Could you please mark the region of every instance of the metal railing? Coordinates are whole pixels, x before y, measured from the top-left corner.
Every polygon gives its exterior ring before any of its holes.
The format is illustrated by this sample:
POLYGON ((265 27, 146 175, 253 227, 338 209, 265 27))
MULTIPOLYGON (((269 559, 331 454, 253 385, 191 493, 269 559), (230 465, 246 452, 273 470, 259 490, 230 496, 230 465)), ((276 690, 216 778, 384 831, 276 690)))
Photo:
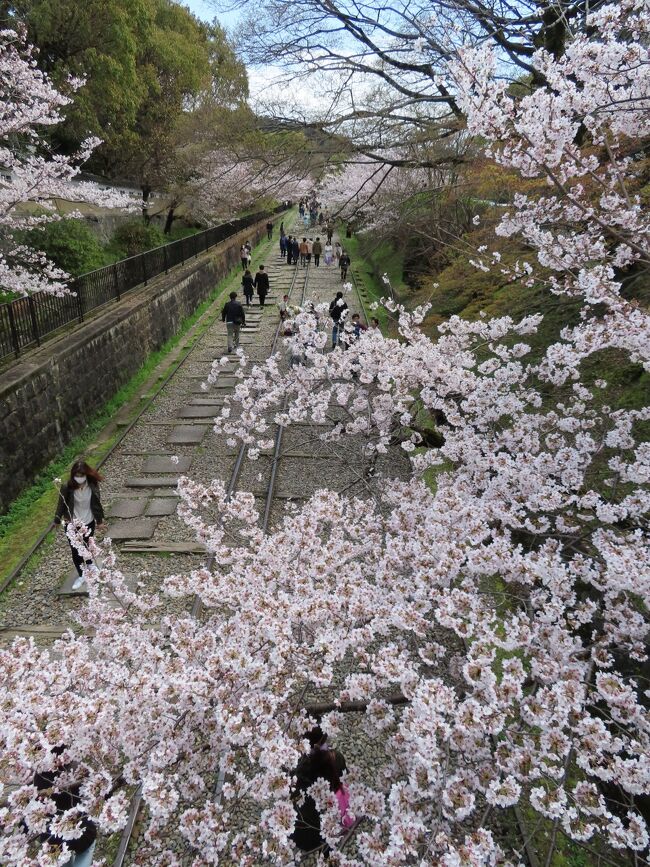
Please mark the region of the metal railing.
POLYGON ((284 211, 286 206, 279 206, 272 211, 258 212, 211 228, 179 240, 123 260, 72 279, 69 284, 70 294, 57 296, 42 291, 0 305, 0 361, 13 354, 16 358, 27 348, 40 345, 44 338, 68 324, 83 321, 86 314, 108 303, 120 300, 123 295, 138 286, 145 285, 150 279, 207 251, 217 244, 270 215, 284 211))

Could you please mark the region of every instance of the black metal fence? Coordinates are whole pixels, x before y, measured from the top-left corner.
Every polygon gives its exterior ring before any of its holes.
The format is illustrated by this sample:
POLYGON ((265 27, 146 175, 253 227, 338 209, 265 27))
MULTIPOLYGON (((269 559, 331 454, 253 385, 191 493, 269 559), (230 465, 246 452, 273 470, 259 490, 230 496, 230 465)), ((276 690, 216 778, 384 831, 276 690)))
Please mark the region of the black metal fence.
POLYGON ((122 296, 134 288, 148 282, 152 278, 208 250, 215 245, 268 216, 285 210, 285 206, 280 206, 271 212, 265 211, 242 217, 88 273, 69 281, 70 294, 57 296, 44 292, 38 292, 0 305, 0 361, 13 354, 18 357, 24 349, 41 343, 43 339, 60 328, 75 321, 82 322, 87 313, 113 301, 119 301, 122 296))

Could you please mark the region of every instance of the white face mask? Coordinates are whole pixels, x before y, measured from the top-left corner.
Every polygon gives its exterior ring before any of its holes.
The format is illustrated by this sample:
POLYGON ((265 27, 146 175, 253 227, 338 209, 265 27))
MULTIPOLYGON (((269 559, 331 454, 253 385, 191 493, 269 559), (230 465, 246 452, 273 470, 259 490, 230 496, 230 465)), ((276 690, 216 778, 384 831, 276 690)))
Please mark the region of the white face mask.
POLYGON ((77 484, 81 485, 85 483, 86 481, 86 476, 74 476, 74 480, 77 484))

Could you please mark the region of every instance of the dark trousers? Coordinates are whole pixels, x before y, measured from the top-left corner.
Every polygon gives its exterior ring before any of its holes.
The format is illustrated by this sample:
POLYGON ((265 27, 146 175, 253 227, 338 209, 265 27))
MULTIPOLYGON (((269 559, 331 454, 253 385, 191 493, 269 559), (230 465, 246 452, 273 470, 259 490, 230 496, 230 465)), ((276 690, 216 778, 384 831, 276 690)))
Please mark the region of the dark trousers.
POLYGON ((263 307, 265 306, 265 302, 266 294, 268 294, 264 291, 265 292, 258 292, 260 306, 263 307))
POLYGON ((251 290, 250 294, 246 292, 244 293, 246 300, 246 306, 250 306, 252 302, 253 297, 253 293, 251 290))
POLYGON ((247 258, 242 258, 241 261, 242 265, 242 269, 245 271, 247 267, 247 262, 248 262, 247 258))
MULTIPOLYGON (((70 540, 68 539, 70 546, 74 565, 78 575, 82 575, 82 564, 90 565, 93 560, 88 560, 84 561, 83 557, 79 553, 70 540)), ((87 542, 90 537, 95 535, 94 534, 96 522, 93 520, 87 525, 87 533, 83 535, 84 542, 87 542)))
POLYGON ((320 258, 320 254, 314 254, 314 263, 316 267, 319 267, 320 258))
POLYGON ((306 262, 307 258, 306 254, 301 253, 300 256, 301 262, 301 266, 304 267, 305 267, 306 262))
POLYGON ((341 266, 341 278, 342 282, 346 278, 348 269, 347 266, 341 266))
POLYGON ((267 236, 270 241, 272 238, 272 229, 268 229, 270 230, 267 230, 267 236))

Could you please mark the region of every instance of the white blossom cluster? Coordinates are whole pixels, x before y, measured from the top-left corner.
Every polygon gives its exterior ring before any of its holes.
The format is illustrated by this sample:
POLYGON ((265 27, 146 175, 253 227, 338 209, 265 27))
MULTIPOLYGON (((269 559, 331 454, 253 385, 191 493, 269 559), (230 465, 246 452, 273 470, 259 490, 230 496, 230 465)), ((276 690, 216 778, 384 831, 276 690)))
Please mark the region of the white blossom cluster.
MULTIPOLYGON (((87 182, 71 182, 100 141, 90 137, 74 157, 50 153, 41 130, 61 122, 63 109, 73 100, 57 90, 46 75, 37 68, 32 48, 25 44, 23 36, 11 30, 2 30, 0 34, 0 79, 3 97, 0 112, 0 164, 4 176, 0 186, 0 227, 4 240, 0 261, 0 287, 4 290, 23 294, 43 290, 59 295, 65 293, 68 275, 55 266, 44 255, 13 240, 13 232, 35 227, 60 218, 55 212, 52 200, 58 198, 95 204, 109 208, 123 208, 135 205, 133 199, 126 194, 87 182), (37 203, 42 213, 37 215, 20 208, 27 203, 37 203)), ((82 80, 77 79, 68 82, 72 92, 84 85, 82 80)))
MULTIPOLYGON (((435 341, 420 330, 426 307, 408 312, 392 301, 385 303, 398 322, 395 338, 367 331, 343 350, 321 354, 326 338, 311 308, 295 316, 292 347, 305 361, 285 373, 277 356, 259 366, 242 359, 241 378, 216 424, 218 435, 246 444, 253 455, 269 446, 269 417, 283 425, 331 422, 322 439, 345 445, 351 436, 364 437, 368 466, 400 443, 410 456, 412 475, 399 481, 386 472, 366 498, 320 490, 266 537, 258 530, 254 495, 180 479, 181 515, 212 554, 212 565, 167 577, 157 594, 130 591, 107 543, 104 562, 89 575, 90 601, 78 616, 86 636, 67 634, 49 653, 23 637, 0 653, 0 778, 4 781, 0 862, 28 867, 65 863, 67 852, 50 848, 40 836, 52 823, 53 803, 32 785, 34 771, 65 767, 73 759, 83 779, 81 806, 54 821, 58 836, 74 839, 82 810, 107 834, 125 823, 125 794, 108 794, 118 774, 141 788, 149 813, 139 858, 148 865, 287 864, 293 859, 291 773, 305 747, 309 696, 324 690, 334 702, 365 701, 364 728, 378 749, 372 780, 350 758, 346 775, 352 815, 367 817, 356 836, 357 854, 334 856, 342 866, 519 864, 519 856, 493 833, 494 814, 520 803, 572 841, 648 857, 648 830, 634 799, 650 793, 649 691, 639 672, 647 660, 650 560, 648 537, 650 450, 637 434, 650 408, 614 409, 599 402, 604 382, 582 383, 581 362, 614 345, 634 360, 647 361, 648 313, 624 300, 611 269, 648 252, 645 218, 632 196, 625 207, 612 191, 634 168, 620 153, 620 136, 643 128, 637 102, 647 99, 648 2, 624 0, 592 15, 592 36, 576 38, 564 59, 537 58, 550 86, 519 102, 511 101, 479 56, 469 51, 458 60, 455 75, 471 129, 487 137, 495 157, 525 173, 546 171, 554 191, 544 205, 544 231, 539 231, 540 204, 522 197, 506 220, 557 272, 557 290, 584 300, 584 318, 533 364, 528 343, 542 317, 446 321, 435 341), (614 157, 596 165, 575 141, 577 115, 614 157), (196 593, 204 603, 202 619, 164 615, 161 596, 190 599, 196 593), (221 764, 226 781, 218 804, 211 793, 221 764), (594 202, 593 187, 580 189, 588 164, 590 182, 608 190, 594 202), (257 820, 243 822, 243 807, 257 809, 257 820), (406 702, 397 706, 386 699, 397 690, 406 702)), ((334 846, 340 829, 331 793, 319 782, 312 792, 323 813, 322 832, 334 846)), ((334 709, 321 722, 333 737, 345 726, 344 713, 334 709)))

